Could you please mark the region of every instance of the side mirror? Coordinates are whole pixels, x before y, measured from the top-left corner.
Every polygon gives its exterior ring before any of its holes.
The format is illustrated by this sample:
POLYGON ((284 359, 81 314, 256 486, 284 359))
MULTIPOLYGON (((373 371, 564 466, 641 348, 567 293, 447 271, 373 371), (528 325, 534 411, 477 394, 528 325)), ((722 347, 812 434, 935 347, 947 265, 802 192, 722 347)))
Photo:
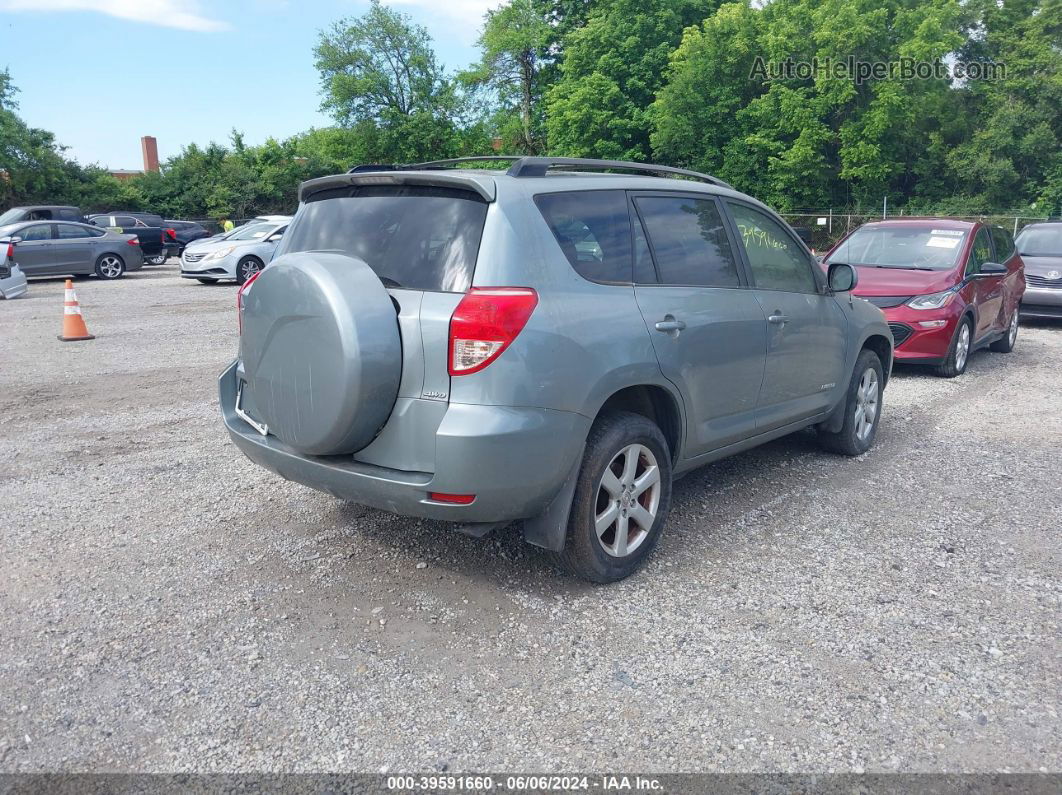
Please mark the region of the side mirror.
POLYGON ((22 242, 23 238, 19 236, 9 236, 7 237, 0 238, 0 245, 5 245, 9 244, 13 245, 22 242))
POLYGON ((993 262, 987 262, 982 264, 980 270, 976 275, 980 277, 990 277, 1006 275, 1008 272, 1007 268, 1001 264, 993 262))
POLYGON ((851 291, 858 285, 858 275, 856 270, 850 265, 846 263, 829 263, 827 274, 827 279, 830 290, 836 293, 842 293, 851 291))
POLYGON ((282 239, 284 233, 275 233, 267 238, 266 242, 276 243, 282 239))

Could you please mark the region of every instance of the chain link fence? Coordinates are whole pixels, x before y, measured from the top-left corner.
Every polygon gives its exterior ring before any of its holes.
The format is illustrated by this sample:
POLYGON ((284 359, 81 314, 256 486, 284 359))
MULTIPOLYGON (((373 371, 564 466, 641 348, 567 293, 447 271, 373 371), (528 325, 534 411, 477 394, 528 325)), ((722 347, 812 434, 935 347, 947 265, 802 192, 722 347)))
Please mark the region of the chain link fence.
MULTIPOLYGON (((820 212, 779 213, 798 233, 803 240, 817 253, 822 253, 828 250, 847 233, 866 223, 883 220, 882 213, 838 213, 829 210, 820 212)), ((981 222, 1002 227, 1016 235, 1025 226, 1032 223, 1046 221, 1048 217, 1038 217, 995 214, 991 215, 940 215, 918 216, 890 215, 884 220, 900 220, 911 217, 922 217, 981 222)))

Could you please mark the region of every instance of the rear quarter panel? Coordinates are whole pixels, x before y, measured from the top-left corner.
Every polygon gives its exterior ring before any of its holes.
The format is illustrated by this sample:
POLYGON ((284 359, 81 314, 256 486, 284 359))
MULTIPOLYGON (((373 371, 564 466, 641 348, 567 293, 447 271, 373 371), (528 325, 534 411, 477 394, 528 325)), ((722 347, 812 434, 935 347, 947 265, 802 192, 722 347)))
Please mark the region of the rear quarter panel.
POLYGON ((533 201, 535 190, 509 182, 499 186, 498 199, 489 209, 473 284, 478 287, 497 286, 529 286, 538 292, 538 304, 523 331, 495 362, 478 373, 451 378, 451 400, 460 403, 538 407, 579 413, 593 419, 602 404, 617 391, 631 385, 651 384, 663 387, 682 405, 672 385, 663 377, 631 285, 598 284, 584 279, 572 268, 533 201))

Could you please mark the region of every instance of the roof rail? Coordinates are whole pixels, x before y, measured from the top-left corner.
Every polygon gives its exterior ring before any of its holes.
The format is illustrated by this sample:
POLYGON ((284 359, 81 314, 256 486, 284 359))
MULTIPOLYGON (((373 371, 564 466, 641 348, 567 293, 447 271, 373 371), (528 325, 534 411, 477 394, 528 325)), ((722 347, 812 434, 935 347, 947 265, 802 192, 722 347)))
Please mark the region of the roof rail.
POLYGON ((580 158, 527 156, 519 159, 507 172, 512 177, 531 177, 544 176, 549 169, 556 167, 568 167, 587 170, 615 170, 634 171, 665 176, 680 176, 732 189, 729 184, 713 176, 695 171, 667 166, 615 160, 580 158))
POLYGON ((368 164, 355 166, 347 173, 358 173, 372 171, 420 170, 441 169, 467 162, 513 162, 506 174, 515 177, 543 177, 551 168, 564 167, 585 170, 611 170, 632 171, 661 176, 680 176, 730 189, 731 185, 709 174, 674 167, 625 161, 599 159, 513 155, 497 155, 493 156, 475 156, 440 160, 409 164, 368 164))
POLYGON ((467 162, 509 162, 524 159, 524 155, 518 155, 500 156, 474 156, 406 164, 366 164, 354 166, 346 173, 358 173, 374 171, 423 170, 439 169, 467 162))

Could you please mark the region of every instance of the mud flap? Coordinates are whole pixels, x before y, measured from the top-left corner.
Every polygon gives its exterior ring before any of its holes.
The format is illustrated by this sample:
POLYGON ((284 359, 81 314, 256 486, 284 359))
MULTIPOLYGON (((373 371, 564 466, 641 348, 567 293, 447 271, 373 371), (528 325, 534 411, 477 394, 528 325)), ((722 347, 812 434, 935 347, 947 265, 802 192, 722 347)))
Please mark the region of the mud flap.
POLYGON ((585 451, 583 444, 562 486, 551 502, 540 515, 523 520, 523 537, 526 542, 556 552, 562 551, 564 547, 568 522, 575 490, 585 451))

